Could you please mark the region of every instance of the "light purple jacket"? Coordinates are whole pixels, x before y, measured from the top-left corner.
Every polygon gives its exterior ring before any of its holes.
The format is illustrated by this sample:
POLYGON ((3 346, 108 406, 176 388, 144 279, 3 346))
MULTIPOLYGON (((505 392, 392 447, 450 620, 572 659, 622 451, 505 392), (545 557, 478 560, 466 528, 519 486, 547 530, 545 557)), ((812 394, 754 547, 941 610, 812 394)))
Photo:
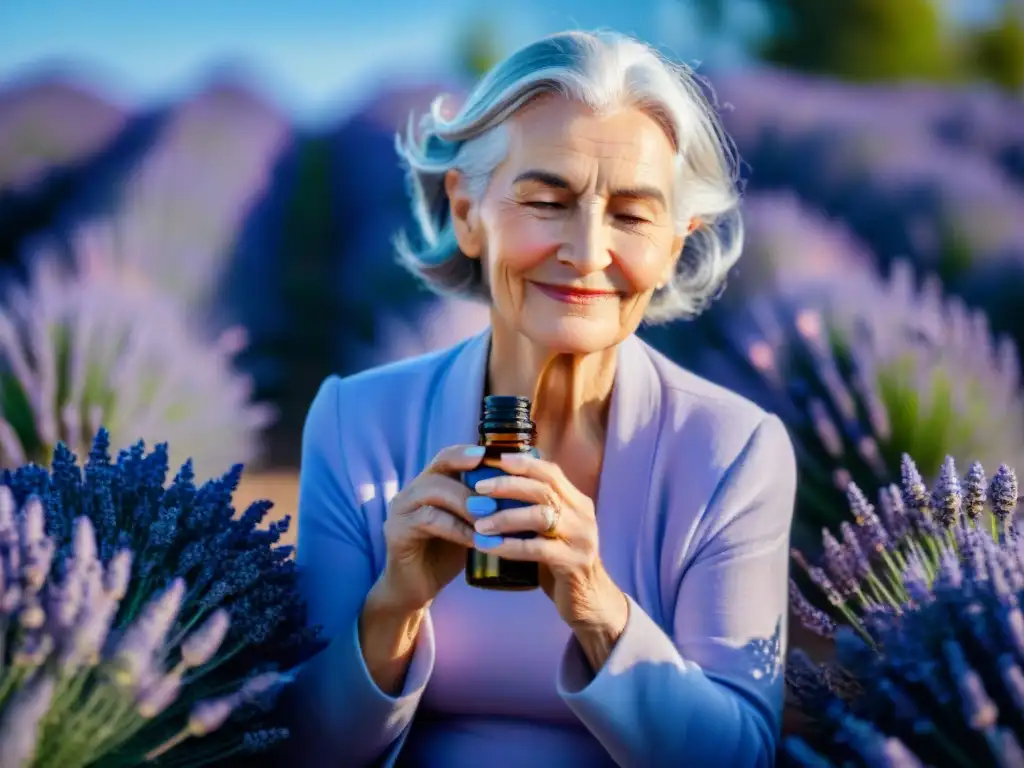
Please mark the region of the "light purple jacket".
POLYGON ((436 599, 422 628, 403 690, 396 698, 382 693, 368 675, 358 641, 357 620, 364 598, 386 562, 382 527, 389 500, 446 445, 475 443, 490 339, 489 331, 447 350, 324 383, 310 410, 305 428, 299 506, 298 561, 311 622, 323 625, 332 644, 303 670, 298 687, 301 715, 296 744, 305 754, 304 765, 364 765, 511 766, 770 766, 773 762, 783 702, 782 658, 785 649, 789 536, 797 474, 792 446, 781 422, 741 397, 686 372, 632 336, 620 348, 597 504, 601 554, 605 567, 630 600, 628 625, 603 668, 592 674, 578 646, 542 592, 499 593, 469 588, 459 577, 436 599))

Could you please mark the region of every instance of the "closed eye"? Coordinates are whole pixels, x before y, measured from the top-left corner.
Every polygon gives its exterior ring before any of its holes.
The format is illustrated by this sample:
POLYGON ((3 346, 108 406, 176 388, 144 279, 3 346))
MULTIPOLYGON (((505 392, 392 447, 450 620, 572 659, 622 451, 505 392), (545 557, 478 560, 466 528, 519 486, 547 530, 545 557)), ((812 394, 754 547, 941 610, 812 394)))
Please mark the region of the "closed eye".
POLYGON ((524 204, 530 207, 541 209, 564 209, 565 207, 562 203, 545 201, 529 201, 524 204))
POLYGON ((652 223, 650 221, 644 218, 629 215, 621 214, 616 217, 622 222, 633 225, 639 225, 652 223))

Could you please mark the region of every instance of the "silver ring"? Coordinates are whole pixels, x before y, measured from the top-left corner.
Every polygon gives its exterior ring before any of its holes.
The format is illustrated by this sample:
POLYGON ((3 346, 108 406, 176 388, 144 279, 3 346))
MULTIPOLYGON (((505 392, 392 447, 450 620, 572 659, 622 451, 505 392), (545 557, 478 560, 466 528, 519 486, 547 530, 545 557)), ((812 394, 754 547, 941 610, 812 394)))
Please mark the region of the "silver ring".
POLYGON ((556 530, 560 517, 560 511, 557 509, 550 506, 544 506, 545 518, 547 522, 547 526, 542 532, 543 537, 554 538, 556 535, 556 530))

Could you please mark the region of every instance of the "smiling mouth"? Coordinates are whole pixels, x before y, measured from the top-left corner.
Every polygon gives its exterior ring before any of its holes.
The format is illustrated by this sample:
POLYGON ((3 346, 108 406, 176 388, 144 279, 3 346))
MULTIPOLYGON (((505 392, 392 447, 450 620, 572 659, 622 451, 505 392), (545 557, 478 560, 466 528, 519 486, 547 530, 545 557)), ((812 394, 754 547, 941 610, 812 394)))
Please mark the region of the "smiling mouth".
POLYGON ((596 291, 574 288, 569 286, 555 285, 530 281, 536 288, 549 297, 561 302, 570 304, 583 305, 595 304, 619 298, 619 293, 612 291, 596 291))

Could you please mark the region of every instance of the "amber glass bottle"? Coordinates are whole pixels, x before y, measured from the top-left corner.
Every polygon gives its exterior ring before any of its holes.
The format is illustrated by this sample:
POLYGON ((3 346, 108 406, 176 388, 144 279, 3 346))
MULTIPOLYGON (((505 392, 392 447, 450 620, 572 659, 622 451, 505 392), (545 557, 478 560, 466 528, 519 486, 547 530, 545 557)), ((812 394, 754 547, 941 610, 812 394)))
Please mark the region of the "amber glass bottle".
MULTIPOLYGON (((479 428, 480 443, 486 450, 480 466, 464 474, 464 482, 472 489, 476 483, 485 478, 505 474, 498 465, 501 454, 513 452, 538 454, 534 445, 536 437, 535 425, 530 417, 531 403, 530 398, 511 396, 486 396, 479 428)), ((539 587, 539 572, 537 563, 507 560, 486 552, 471 549, 467 555, 466 580, 471 586, 499 590, 530 590, 539 587)), ((498 510, 528 505, 527 503, 511 500, 497 499, 498 510)), ((536 533, 515 534, 523 538, 532 538, 536 533)))

